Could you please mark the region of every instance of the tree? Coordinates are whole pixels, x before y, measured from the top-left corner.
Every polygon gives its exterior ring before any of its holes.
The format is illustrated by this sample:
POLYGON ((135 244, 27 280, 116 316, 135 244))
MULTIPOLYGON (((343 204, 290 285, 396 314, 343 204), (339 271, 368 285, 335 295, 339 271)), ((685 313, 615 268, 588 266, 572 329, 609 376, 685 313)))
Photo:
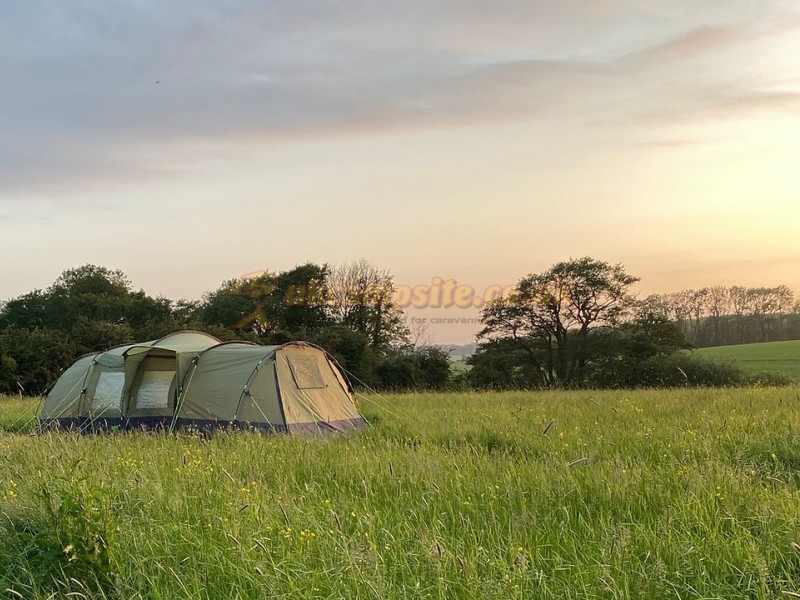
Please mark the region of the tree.
POLYGON ((699 290, 691 290, 688 294, 688 299, 690 310, 690 333, 688 337, 695 343, 700 335, 700 331, 703 320, 706 315, 706 308, 707 300, 711 291, 707 288, 703 288, 699 290))
POLYGON ((279 273, 263 272, 253 277, 229 280, 223 283, 220 288, 206 295, 194 315, 203 325, 227 328, 243 332, 253 332, 266 341, 279 343, 293 339, 307 339, 328 323, 327 308, 327 266, 307 263, 279 273))
POLYGON ((752 296, 744 286, 734 286, 729 289, 729 296, 737 332, 737 343, 744 343, 747 330, 748 322, 747 318, 750 313, 750 301, 752 296))
POLYGON ((420 374, 424 388, 432 390, 441 390, 446 388, 450 381, 452 373, 449 354, 441 348, 433 346, 427 346, 420 349, 412 350, 418 357, 420 374))
POLYGON ((171 312, 171 302, 165 298, 151 298, 142 291, 132 291, 130 282, 122 272, 92 265, 86 265, 64 271, 46 291, 37 290, 6 302, 0 310, 0 329, 15 327, 27 329, 45 328, 71 332, 81 320, 98 321, 119 325, 128 325, 135 329, 151 321, 169 319, 171 312))
POLYGON ((621 264, 614 265, 587 257, 558 263, 543 273, 529 275, 519 281, 517 292, 507 299, 500 299, 489 304, 482 311, 483 330, 478 335, 483 340, 511 339, 525 352, 532 366, 540 372, 546 385, 574 385, 583 383, 588 359, 587 338, 593 327, 616 324, 632 306, 634 300, 628 289, 639 279, 627 273, 621 264))
POLYGON ((327 325, 329 321, 327 309, 328 299, 328 266, 308 262, 281 273, 276 278, 276 292, 268 302, 268 314, 280 329, 285 330, 293 339, 306 339, 327 325))
POLYGON ((173 313, 171 301, 165 298, 153 298, 141 291, 132 291, 130 282, 123 272, 93 265, 86 265, 64 271, 50 287, 43 291, 37 290, 8 301, 0 307, 0 341, 3 347, 0 356, 0 375, 4 388, 14 390, 17 381, 30 392, 41 391, 62 368, 79 355, 136 340, 154 339, 184 326, 179 313, 173 313))
POLYGON ((111 322, 121 322, 127 319, 130 302, 131 285, 125 274, 118 270, 113 270, 88 264, 77 268, 64 271, 48 290, 49 299, 48 306, 49 317, 48 326, 58 329, 72 329, 80 315, 91 320, 101 320, 111 322))
POLYGON ((395 304, 395 291, 393 278, 387 271, 379 269, 364 259, 332 268, 328 278, 328 296, 329 312, 333 320, 349 327, 365 336, 372 348, 383 351, 393 344, 401 344, 408 343, 409 332, 405 325, 402 310, 395 304))
POLYGON ((678 350, 691 348, 690 344, 678 326, 660 313, 650 311, 647 305, 636 305, 635 314, 632 320, 621 324, 619 329, 630 338, 633 348, 633 354, 643 358, 647 358, 660 354, 669 354, 678 350))
POLYGON ((468 357, 466 363, 470 367, 466 374, 466 379, 473 388, 499 390, 541 388, 549 385, 546 373, 540 368, 547 352, 545 340, 530 339, 524 349, 519 341, 509 337, 487 340, 477 346, 475 353, 468 357), (538 360, 532 360, 531 355, 538 356, 538 360))
POLYGON ((426 320, 420 318, 415 320, 412 319, 409 325, 407 325, 408 337, 408 344, 415 349, 419 349, 431 346, 433 345, 434 338, 428 328, 428 324, 426 320))
POLYGON ((266 313, 266 305, 277 289, 276 274, 263 273, 258 276, 244 279, 233 279, 225 281, 218 289, 205 295, 193 315, 203 325, 248 331, 252 331, 259 335, 265 335, 274 330, 275 325, 266 313))
POLYGON ((684 332, 690 342, 699 347, 725 344, 794 339, 798 336, 793 331, 793 317, 794 294, 788 286, 780 285, 773 287, 715 286, 694 290, 687 290, 658 296, 667 308, 667 314, 684 332))
MULTIPOLYGON (((723 343, 722 326, 722 317, 728 314, 729 300, 729 296, 727 288, 723 286, 713 286, 708 289, 708 294, 706 297, 706 312, 711 320, 713 325, 713 336, 711 339, 711 344, 716 345, 723 343)), ((727 335, 724 339, 727 340, 727 335)))
POLYGON ((0 330, 4 330, 10 327, 16 327, 28 329, 48 327, 51 316, 48 311, 49 294, 40 290, 35 290, 17 298, 9 300, 0 306, 0 330))
POLYGON ((444 389, 449 385, 451 378, 450 360, 448 354, 440 348, 430 347, 419 349, 405 347, 394 349, 385 356, 382 361, 376 368, 376 374, 379 386, 385 389, 402 390, 439 390, 444 389))
POLYGON ((0 393, 16 393, 20 391, 32 395, 42 393, 45 388, 56 380, 61 371, 71 363, 77 356, 75 345, 62 332, 42 328, 29 330, 15 327, 11 327, 0 333, 0 372, 3 376, 0 380, 0 393))
POLYGON ((341 324, 332 324, 317 332, 312 341, 327 350, 354 381, 351 383, 369 386, 375 386, 379 383, 374 379, 374 371, 379 358, 369 345, 365 336, 341 324))
POLYGON ((75 346, 76 354, 80 355, 103 350, 126 343, 131 343, 135 341, 132 328, 124 323, 115 323, 99 320, 93 320, 81 315, 77 320, 75 325, 71 331, 69 337, 75 346))
POLYGON ((690 337, 692 332, 692 323, 691 318, 693 302, 692 299, 694 293, 690 290, 684 290, 667 294, 665 298, 669 311, 670 318, 679 326, 687 337, 690 337))

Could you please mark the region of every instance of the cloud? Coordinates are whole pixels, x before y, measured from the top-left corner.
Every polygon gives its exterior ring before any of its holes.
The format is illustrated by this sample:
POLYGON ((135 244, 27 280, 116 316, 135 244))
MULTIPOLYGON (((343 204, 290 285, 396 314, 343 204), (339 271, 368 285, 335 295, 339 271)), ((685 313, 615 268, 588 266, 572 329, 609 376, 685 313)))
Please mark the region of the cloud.
POLYGON ((712 144, 720 141, 720 138, 701 138, 677 138, 651 139, 643 141, 640 145, 645 148, 666 149, 677 149, 712 144))
POLYGON ((336 3, 319 0, 157 2, 149 0, 112 5, 90 0, 64 5, 53 0, 33 0, 0 9, 0 75, 8 92, 0 96, 0 197, 33 189, 56 189, 62 181, 104 182, 166 176, 195 164, 192 147, 239 139, 274 140, 289 136, 329 136, 398 129, 447 127, 509 119, 564 118, 631 126, 635 122, 667 122, 681 118, 728 117, 760 110, 796 110, 796 96, 793 90, 773 90, 759 82, 739 81, 737 68, 715 62, 797 21, 775 17, 754 21, 743 3, 719 4, 715 12, 689 11, 689 2, 672 2, 672 13, 695 19, 687 25, 670 21, 668 27, 636 3, 603 2, 560 5, 512 0, 502 9, 487 0, 378 4, 364 0, 336 3), (661 39, 655 43, 631 32, 631 26, 661 39))
POLYGON ((793 115, 800 115, 800 91, 761 90, 747 91, 728 85, 721 85, 693 91, 684 95, 680 102, 668 107, 662 107, 651 112, 652 121, 664 123, 691 123, 700 120, 706 121, 732 119, 770 113, 793 115))
POLYGON ((720 26, 716 27, 702 27, 685 33, 675 38, 654 46, 645 49, 637 55, 651 62, 674 61, 692 59, 698 56, 704 56, 742 41, 742 37, 744 28, 740 26, 720 26))

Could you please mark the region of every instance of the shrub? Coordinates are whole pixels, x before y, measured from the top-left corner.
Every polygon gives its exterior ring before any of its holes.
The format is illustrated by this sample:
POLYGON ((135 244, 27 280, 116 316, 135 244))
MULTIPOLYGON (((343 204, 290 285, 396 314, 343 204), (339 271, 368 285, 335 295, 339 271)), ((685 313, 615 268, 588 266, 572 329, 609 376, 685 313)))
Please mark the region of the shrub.
POLYGON ((714 360, 703 358, 688 351, 681 351, 666 355, 657 355, 646 360, 638 365, 636 387, 668 387, 691 386, 726 387, 756 385, 787 385, 791 383, 790 379, 778 373, 766 373, 758 375, 751 375, 732 362, 714 360))

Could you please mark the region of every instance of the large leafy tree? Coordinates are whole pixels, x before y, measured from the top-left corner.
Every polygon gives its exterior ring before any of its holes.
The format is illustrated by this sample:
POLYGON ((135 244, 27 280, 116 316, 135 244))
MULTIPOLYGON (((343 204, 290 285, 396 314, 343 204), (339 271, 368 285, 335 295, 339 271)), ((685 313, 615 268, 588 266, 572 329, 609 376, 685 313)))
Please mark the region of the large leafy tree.
POLYGON ((557 263, 542 273, 530 274, 519 281, 516 293, 487 305, 482 312, 483 327, 478 337, 485 342, 506 341, 505 348, 511 344, 525 354, 529 366, 539 373, 539 377, 546 386, 582 384, 590 356, 588 340, 589 332, 596 327, 616 324, 635 303, 629 288, 639 279, 627 273, 622 265, 608 263, 587 257, 557 263))
POLYGON ((48 293, 38 289, 3 303, 0 307, 0 330, 4 330, 10 327, 18 327, 28 329, 47 327, 53 315, 48 306, 50 297, 48 293))
POLYGON ((171 300, 163 298, 153 298, 140 291, 133 291, 130 282, 122 272, 92 265, 66 270, 47 290, 36 290, 0 305, 0 377, 3 389, 12 391, 21 386, 28 392, 41 391, 57 372, 78 355, 107 348, 122 343, 156 337, 149 334, 181 328, 173 313, 171 300))
POLYGON ((48 299, 48 326, 58 329, 71 329, 80 317, 95 321, 120 322, 127 320, 131 299, 131 284, 123 272, 93 265, 86 265, 64 272, 47 291, 48 299))
POLYGON ((279 273, 263 272, 255 276, 241 279, 234 279, 224 282, 221 287, 205 296, 203 302, 196 309, 193 316, 204 325, 222 327, 241 332, 252 332, 266 340, 281 342, 289 339, 306 338, 327 324, 326 303, 327 293, 326 288, 327 266, 307 263, 279 273))
POLYGON ((118 325, 127 325, 134 329, 154 320, 168 320, 171 314, 171 302, 164 298, 153 298, 140 291, 132 291, 130 282, 122 272, 92 265, 86 265, 64 271, 54 283, 44 291, 37 290, 8 301, 0 308, 0 330, 12 327, 28 329, 44 328, 71 332, 77 325, 85 326, 86 321, 101 322, 118 325))
POLYGON ((30 330, 16 327, 12 327, 0 333, 0 393, 14 393, 39 394, 50 384, 55 381, 59 374, 78 354, 74 343, 61 332, 50 329, 39 328, 30 330))
POLYGON ((327 312, 328 293, 327 282, 329 274, 328 266, 306 263, 278 275, 276 281, 278 301, 271 304, 271 311, 279 327, 295 338, 306 339, 330 323, 327 312))
POLYGON ((232 279, 224 282, 219 288, 205 295, 201 304, 192 312, 194 318, 204 325, 228 328, 232 330, 252 331, 260 335, 267 335, 274 327, 264 309, 267 300, 275 289, 273 276, 265 274, 242 280, 232 279))
POLYGON ((546 387, 549 383, 545 371, 541 368, 546 356, 545 341, 530 338, 523 346, 518 339, 509 337, 485 341, 478 345, 475 353, 468 357, 467 363, 470 367, 465 377, 472 387, 480 389, 522 389, 546 387))

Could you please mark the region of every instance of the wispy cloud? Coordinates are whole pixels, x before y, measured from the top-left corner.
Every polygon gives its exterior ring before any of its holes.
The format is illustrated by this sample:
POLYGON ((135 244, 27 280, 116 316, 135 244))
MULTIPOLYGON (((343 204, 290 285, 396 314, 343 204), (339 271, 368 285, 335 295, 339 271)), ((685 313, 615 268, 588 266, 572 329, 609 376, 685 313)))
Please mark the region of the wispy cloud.
POLYGON ((635 3, 603 2, 566 5, 512 1, 501 8, 489 1, 377 4, 363 0, 335 4, 318 0, 285 0, 267 4, 253 1, 140 2, 117 5, 85 0, 65 5, 54 0, 34 0, 0 8, 0 74, 6 91, 0 98, 0 194, 56 186, 65 180, 100 181, 144 176, 161 177, 193 164, 188 150, 196 140, 273 139, 280 136, 345 134, 396 129, 448 127, 496 120, 566 118, 631 127, 687 119, 730 118, 759 111, 797 111, 798 88, 774 89, 766 81, 730 65, 727 58, 745 56, 798 24, 796 15, 770 11, 765 19, 754 19, 745 2, 725 3, 693 13, 688 2, 671 2, 672 12, 690 20, 665 26, 635 3), (648 30, 656 40, 641 37, 648 30))

